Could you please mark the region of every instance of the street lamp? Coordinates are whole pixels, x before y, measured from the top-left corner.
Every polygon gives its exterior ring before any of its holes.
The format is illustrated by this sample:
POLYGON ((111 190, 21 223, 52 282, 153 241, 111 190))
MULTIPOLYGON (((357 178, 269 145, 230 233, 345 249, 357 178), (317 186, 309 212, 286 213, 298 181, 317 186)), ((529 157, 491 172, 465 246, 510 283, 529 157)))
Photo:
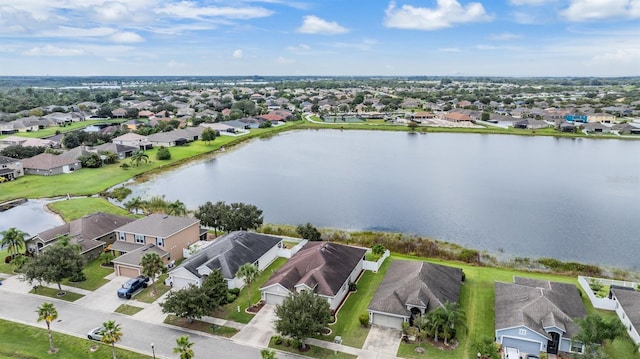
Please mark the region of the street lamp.
POLYGON ((151 343, 151 347, 152 351, 153 359, 156 359, 154 347, 154 343, 151 343))

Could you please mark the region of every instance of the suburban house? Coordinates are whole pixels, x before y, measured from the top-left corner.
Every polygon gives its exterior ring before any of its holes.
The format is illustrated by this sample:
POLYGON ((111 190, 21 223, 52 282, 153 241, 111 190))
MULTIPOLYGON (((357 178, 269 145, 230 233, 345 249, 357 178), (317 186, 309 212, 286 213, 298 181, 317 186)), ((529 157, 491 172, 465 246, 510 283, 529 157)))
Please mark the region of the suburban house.
POLYGON ((615 309, 616 313, 625 327, 631 338, 636 345, 640 345, 640 293, 632 288, 612 286, 610 296, 616 303, 615 309))
POLYGON ((261 289, 262 299, 269 304, 281 304, 286 297, 295 292, 299 292, 303 290, 310 290, 328 301, 332 311, 336 310, 349 292, 349 284, 356 282, 363 269, 363 262, 367 249, 355 247, 329 242, 308 242, 277 271, 270 278, 261 289))
POLYGON ((124 145, 137 148, 143 150, 151 149, 152 145, 146 136, 139 135, 135 133, 130 132, 115 138, 111 142, 115 144, 124 145))
POLYGON ((39 233, 25 241, 28 253, 37 254, 52 244, 56 243, 61 236, 68 236, 71 244, 75 244, 79 245, 81 249, 81 253, 87 260, 97 258, 104 250, 107 245, 115 241, 115 237, 114 230, 119 227, 136 220, 135 219, 102 212, 97 212, 39 233))
POLYGON ((220 270, 229 288, 242 288, 245 284, 243 280, 235 276, 239 267, 247 263, 252 263, 261 271, 268 267, 277 257, 278 249, 282 247, 282 238, 274 236, 242 231, 235 231, 227 234, 217 239, 203 249, 186 259, 169 273, 169 281, 175 289, 185 288, 190 285, 200 286, 206 277, 214 270, 220 270))
POLYGON ((201 239, 202 236, 206 236, 206 232, 202 233, 199 220, 186 217, 171 216, 163 214, 152 214, 127 224, 116 229, 116 241, 107 248, 120 256, 113 260, 116 275, 132 277, 140 275, 140 260, 144 254, 150 251, 158 253, 165 263, 183 258, 183 248, 187 248, 191 244, 201 239))
POLYGON ((555 355, 559 352, 582 353, 584 349, 583 343, 570 339, 579 332, 579 327, 574 323, 574 319, 586 316, 586 311, 579 292, 575 285, 571 284, 524 278, 514 276, 514 283, 495 282, 495 313, 496 341, 506 347, 518 348, 520 352, 537 355, 540 351, 555 355))
POLYGON ((525 129, 539 129, 549 127, 549 126, 546 122, 542 120, 538 120, 530 118, 526 118, 528 119, 524 119, 517 121, 513 122, 513 126, 514 128, 525 129))
POLYGON ((78 169, 82 168, 80 160, 60 155, 56 155, 48 153, 41 153, 41 154, 22 160, 22 164, 25 174, 42 175, 46 176, 51 175, 56 175, 66 173, 71 173, 78 169))
POLYGON ((441 119, 452 122, 472 122, 473 120, 474 119, 470 116, 462 113, 455 112, 451 112, 443 115, 441 119))
POLYGON ((94 147, 89 150, 95 152, 99 154, 102 152, 108 152, 116 154, 120 159, 124 159, 131 156, 132 154, 138 150, 138 148, 119 144, 111 143, 105 143, 94 147))
POLYGON ((368 309, 371 324, 402 330, 402 322, 412 322, 415 317, 420 316, 442 306, 447 302, 457 303, 459 299, 460 289, 463 277, 462 269, 425 262, 397 260, 391 263, 382 282, 376 291, 368 309))
POLYGON ((127 111, 126 109, 122 108, 118 108, 112 111, 112 116, 115 118, 122 118, 126 117, 127 111))
POLYGON ((189 127, 191 128, 179 129, 174 130, 167 132, 161 132, 153 134, 148 136, 148 140, 152 145, 157 146, 171 147, 175 146, 179 146, 199 139, 204 129, 203 127, 189 127))
POLYGON ((24 175, 23 166, 21 160, 9 157, 4 156, 0 156, 0 177, 1 177, 7 180, 11 180, 15 179, 24 175))
POLYGON ((584 125, 584 131, 588 133, 608 133, 611 131, 611 127, 604 124, 600 122, 590 122, 584 125))
POLYGON ((14 136, 10 136, 0 139, 0 149, 3 149, 7 147, 16 145, 25 147, 29 146, 36 147, 40 147, 55 148, 59 147, 59 144, 53 141, 45 139, 14 136))

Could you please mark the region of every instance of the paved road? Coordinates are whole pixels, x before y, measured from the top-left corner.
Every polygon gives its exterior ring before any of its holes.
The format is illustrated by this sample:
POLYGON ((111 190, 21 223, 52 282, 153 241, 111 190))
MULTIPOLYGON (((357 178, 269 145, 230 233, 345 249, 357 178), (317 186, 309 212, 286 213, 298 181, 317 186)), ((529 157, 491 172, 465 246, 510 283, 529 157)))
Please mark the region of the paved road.
MULTIPOLYGON (((37 316, 35 312, 36 308, 46 301, 54 303, 57 309, 59 321, 52 324, 52 330, 85 338, 87 332, 107 320, 115 320, 120 323, 124 335, 118 346, 146 354, 151 356, 151 343, 155 344, 155 353, 157 358, 175 358, 172 350, 175 345, 175 338, 188 333, 194 344, 193 350, 201 356, 210 358, 249 359, 259 359, 261 348, 240 344, 225 338, 204 335, 197 332, 188 332, 182 329, 160 324, 154 324, 138 320, 128 316, 99 310, 92 310, 77 304, 39 296, 19 293, 5 290, 0 285, 0 317, 8 320, 32 325, 36 324, 37 316)), ((300 356, 279 352, 278 357, 287 359, 300 358, 300 356)), ((37 323, 40 327, 45 328, 44 323, 37 323)))

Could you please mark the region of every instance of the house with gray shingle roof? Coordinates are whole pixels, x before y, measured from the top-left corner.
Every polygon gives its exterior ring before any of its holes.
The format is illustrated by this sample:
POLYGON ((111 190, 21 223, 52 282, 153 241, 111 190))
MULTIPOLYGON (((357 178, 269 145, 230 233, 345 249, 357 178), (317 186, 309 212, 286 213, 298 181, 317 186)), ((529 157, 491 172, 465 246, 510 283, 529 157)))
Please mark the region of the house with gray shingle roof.
POLYGON ((574 319, 586 316, 586 311, 579 292, 575 285, 571 284, 524 278, 514 276, 514 283, 495 282, 495 315, 496 341, 506 347, 518 348, 520 352, 537 355, 540 351, 555 355, 559 352, 582 353, 585 346, 580 342, 570 340, 579 332, 579 327, 574 323, 574 319))
POLYGON ((355 247, 329 242, 308 242, 277 271, 270 278, 261 289, 262 299, 269 304, 281 304, 286 297, 295 292, 299 292, 303 290, 310 290, 329 302, 331 310, 336 310, 349 292, 349 284, 357 281, 363 267, 363 262, 367 249, 355 247))
POLYGON ((422 315, 442 306, 447 302, 457 303, 459 299, 460 289, 462 282, 463 274, 462 269, 425 262, 397 260, 391 263, 382 281, 369 305, 368 310, 371 324, 402 330, 402 322, 411 322, 414 317, 422 315))
POLYGON ((82 168, 80 161, 76 159, 67 157, 60 155, 56 155, 48 153, 43 153, 23 160, 22 163, 25 174, 42 175, 48 176, 49 175, 54 175, 66 173, 73 173, 74 171, 82 168))
POLYGON ((175 288, 180 289, 191 285, 200 286, 206 277, 214 270, 220 270, 223 277, 227 283, 229 288, 240 288, 244 287, 244 281, 236 276, 237 269, 244 264, 249 263, 256 265, 259 271, 265 270, 277 257, 278 249, 282 247, 282 238, 280 237, 244 231, 235 231, 227 234, 217 239, 190 257, 186 259, 169 273, 169 282, 175 288))
POLYGON ((611 298, 616 301, 615 311, 618 316, 625 327, 631 338, 636 345, 640 345, 640 292, 637 291, 631 288, 624 288, 620 287, 614 288, 612 285, 611 294, 611 298))
POLYGON ((0 176, 7 180, 11 180, 15 179, 24 175, 23 166, 21 160, 9 157, 4 156, 0 156, 0 176))

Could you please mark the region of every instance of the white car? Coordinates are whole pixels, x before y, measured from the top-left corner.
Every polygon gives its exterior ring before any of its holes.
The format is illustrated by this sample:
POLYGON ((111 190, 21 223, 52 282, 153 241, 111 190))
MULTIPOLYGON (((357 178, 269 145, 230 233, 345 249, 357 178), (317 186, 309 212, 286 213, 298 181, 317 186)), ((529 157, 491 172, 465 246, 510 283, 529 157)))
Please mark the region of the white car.
POLYGON ((87 335, 88 339, 92 340, 101 341, 102 337, 103 326, 92 329, 87 335))

